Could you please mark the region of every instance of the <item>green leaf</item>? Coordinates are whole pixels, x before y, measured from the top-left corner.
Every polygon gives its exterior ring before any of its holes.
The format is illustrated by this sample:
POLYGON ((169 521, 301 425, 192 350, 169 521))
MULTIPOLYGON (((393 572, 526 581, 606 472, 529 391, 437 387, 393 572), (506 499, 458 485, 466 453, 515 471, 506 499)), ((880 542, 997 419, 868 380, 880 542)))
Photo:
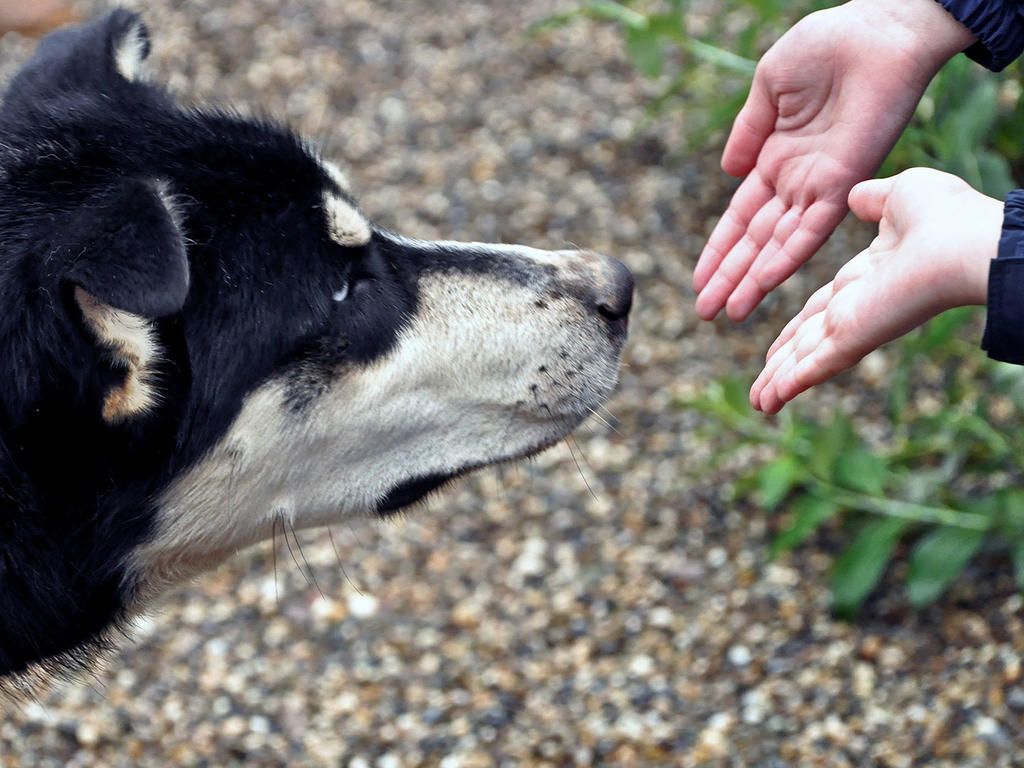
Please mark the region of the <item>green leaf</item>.
POLYGON ((925 325, 914 346, 914 351, 918 353, 929 354, 949 344, 956 336, 964 328, 978 315, 975 307, 961 307, 943 313, 925 325))
POLYGON ((983 443, 988 450, 998 457, 1008 456, 1012 453, 1012 449, 1006 437, 983 417, 973 414, 966 414, 957 420, 958 431, 974 437, 983 443))
POLYGON ((889 394, 887 400, 887 407, 890 419, 896 424, 902 424, 907 416, 910 399, 910 361, 909 356, 905 356, 897 365, 890 375, 889 388, 889 394))
POLYGON ((964 568, 985 540, 986 532, 950 527, 941 527, 926 534, 917 542, 910 556, 907 589, 909 599, 915 607, 922 607, 935 601, 964 568))
POLYGON ((995 498, 994 511, 989 514, 995 517, 1001 534, 1012 540, 1024 537, 1024 490, 1016 489, 1004 489, 997 494, 995 498))
POLYGON ((646 16, 619 3, 611 0, 592 0, 583 7, 584 12, 593 18, 621 23, 628 29, 643 29, 648 27, 648 20, 646 16))
POLYGON ((789 494, 803 474, 803 469, 795 457, 786 455, 762 467, 757 476, 757 484, 761 506, 767 511, 773 511, 789 494))
POLYGON ((625 34, 628 54, 635 67, 645 76, 651 78, 656 78, 660 76, 663 70, 664 60, 661 37, 649 27, 629 27, 625 34))
POLYGON ((1011 167, 1006 158, 988 150, 980 150, 977 154, 977 160, 981 183, 980 191, 997 199, 1003 199, 1017 186, 1013 180, 1011 167))
POLYGON ((1019 590, 1024 591, 1024 540, 1016 543, 1012 550, 1012 556, 1016 580, 1019 590))
POLYGON ((756 62, 737 55, 727 50, 706 43, 691 37, 685 45, 691 54, 707 62, 742 75, 752 77, 756 68, 756 62))
POLYGON ((908 521, 896 518, 870 519, 863 527, 850 545, 835 563, 832 578, 833 606, 840 615, 850 617, 855 614, 880 579, 898 541, 909 525, 908 521))
POLYGON ((830 425, 819 433, 814 440, 815 451, 811 458, 811 466, 816 475, 823 479, 830 481, 835 477, 836 465, 839 457, 851 447, 857 439, 849 420, 845 415, 837 411, 830 425))
POLYGON ((837 484, 848 489, 868 494, 879 496, 883 495, 885 482, 888 473, 885 462, 862 445, 858 443, 848 447, 837 459, 835 470, 835 477, 837 484))
POLYGON ((748 387, 745 382, 737 377, 729 377, 721 382, 721 394, 724 401, 734 412, 748 417, 752 412, 749 400, 749 394, 748 387))
POLYGON ((648 26, 652 33, 664 38, 674 40, 678 42, 685 41, 687 37, 682 14, 678 12, 671 12, 648 16, 648 26))
POLYGON ((537 35, 567 26, 572 23, 584 17, 582 10, 575 10, 562 13, 550 15, 531 24, 527 29, 527 35, 537 35))
POLYGON ((807 495, 799 499, 793 506, 791 519, 788 525, 772 542, 769 554, 770 559, 774 559, 784 552, 788 552, 802 543, 809 537, 824 523, 836 515, 841 509, 839 505, 830 499, 814 495, 807 495))

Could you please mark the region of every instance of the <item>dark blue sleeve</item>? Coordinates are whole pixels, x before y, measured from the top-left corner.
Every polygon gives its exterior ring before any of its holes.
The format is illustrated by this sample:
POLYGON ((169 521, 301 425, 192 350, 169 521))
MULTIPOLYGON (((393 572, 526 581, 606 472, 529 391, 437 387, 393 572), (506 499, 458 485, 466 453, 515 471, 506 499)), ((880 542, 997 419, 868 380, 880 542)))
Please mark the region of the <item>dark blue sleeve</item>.
POLYGON ((1010 193, 1004 208, 1004 222, 1000 240, 997 258, 991 263, 989 279, 987 321, 982 346, 994 360, 1024 365, 1024 188, 1010 193))
POLYGON ((967 54, 977 62, 994 71, 1001 71, 1024 52, 1024 2, 1020 0, 937 0, 951 15, 963 24, 978 38, 978 42, 967 50, 967 54))

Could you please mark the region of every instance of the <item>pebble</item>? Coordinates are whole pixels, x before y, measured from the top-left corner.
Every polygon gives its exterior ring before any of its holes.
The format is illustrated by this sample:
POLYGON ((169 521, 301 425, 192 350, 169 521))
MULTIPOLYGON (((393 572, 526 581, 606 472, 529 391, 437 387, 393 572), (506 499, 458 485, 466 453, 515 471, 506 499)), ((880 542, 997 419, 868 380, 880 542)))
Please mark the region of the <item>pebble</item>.
POLYGON ((351 593, 347 599, 347 605, 349 613, 355 618, 362 619, 366 619, 372 617, 377 613, 379 605, 379 601, 371 595, 363 593, 351 593))
MULTIPOLYGON (((363 209, 383 225, 417 237, 517 242, 555 249, 574 244, 620 256, 637 274, 637 298, 621 383, 606 412, 576 432, 577 447, 557 446, 536 461, 478 473, 410 515, 382 524, 359 520, 333 529, 341 564, 322 531, 299 534, 325 600, 280 551, 277 575, 269 543, 252 549, 169 595, 91 681, 59 684, 33 705, 8 710, 0 725, 0 763, 6 768, 82 766, 342 766, 361 768, 551 765, 688 766, 919 765, 1008 768, 1024 753, 1023 606, 1004 564, 979 560, 968 596, 941 602, 921 615, 909 610, 899 580, 888 579, 855 625, 829 615, 829 567, 841 542, 826 532, 772 564, 765 553, 780 520, 736 499, 735 482, 758 461, 758 452, 736 451, 735 436, 679 403, 725 373, 752 379, 772 336, 873 234, 850 223, 744 327, 699 323, 692 312, 691 273, 696 256, 735 185, 720 172, 717 151, 682 152, 691 117, 685 108, 649 122, 646 107, 657 86, 637 77, 613 27, 580 23, 533 38, 523 33, 531 23, 575 5, 574 0, 438 0, 430 4, 385 0, 125 0, 143 11, 152 30, 154 71, 189 101, 230 104, 279 116, 314 137, 350 177, 363 209)), ((862 412, 893 361, 881 354, 858 376, 826 388, 811 399, 824 413, 839 406, 862 412)), ((0 47, 0 73, 7 75, 27 57, 32 43, 8 34, 0 47)), ((722 5, 710 0, 691 4, 696 22, 722 5)), ((101 0, 82 0, 86 15, 104 6, 101 0)))

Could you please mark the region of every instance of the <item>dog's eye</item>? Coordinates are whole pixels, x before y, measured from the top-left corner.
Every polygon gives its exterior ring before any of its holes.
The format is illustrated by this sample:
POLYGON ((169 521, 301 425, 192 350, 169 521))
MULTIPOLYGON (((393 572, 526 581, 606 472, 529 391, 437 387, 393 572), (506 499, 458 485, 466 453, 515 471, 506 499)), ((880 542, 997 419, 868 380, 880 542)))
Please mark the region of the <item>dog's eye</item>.
POLYGON ((338 302, 344 302, 347 298, 349 294, 349 284, 345 283, 340 289, 335 291, 332 296, 333 301, 338 302))

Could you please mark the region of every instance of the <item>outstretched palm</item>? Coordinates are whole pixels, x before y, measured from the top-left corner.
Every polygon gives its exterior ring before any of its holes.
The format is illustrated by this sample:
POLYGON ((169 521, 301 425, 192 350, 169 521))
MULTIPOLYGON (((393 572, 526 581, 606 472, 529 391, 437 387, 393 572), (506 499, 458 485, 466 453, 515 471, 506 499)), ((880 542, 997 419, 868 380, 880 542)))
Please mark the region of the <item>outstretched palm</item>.
MULTIPOLYGON (((922 55, 921 29, 905 29, 883 11, 866 11, 855 2, 808 16, 789 31, 760 61, 750 95, 732 130, 721 165, 731 175, 746 176, 703 251, 694 276, 699 316, 711 320, 725 307, 732 320, 745 319, 761 300, 814 254, 846 214, 848 194, 855 184, 873 176, 904 128, 930 79, 948 57, 971 41, 963 27, 954 40, 932 41, 927 55, 922 55)), ((933 2, 934 10, 946 13, 933 2)))
POLYGON ((751 389, 750 403, 759 410, 774 414, 798 394, 856 365, 864 356, 950 308, 986 302, 989 266, 997 253, 1003 213, 1002 203, 977 192, 959 178, 930 169, 913 169, 893 178, 869 181, 854 188, 849 199, 855 214, 866 222, 880 222, 879 235, 868 248, 845 265, 833 281, 813 295, 800 314, 790 322, 768 352, 765 367, 751 389))

